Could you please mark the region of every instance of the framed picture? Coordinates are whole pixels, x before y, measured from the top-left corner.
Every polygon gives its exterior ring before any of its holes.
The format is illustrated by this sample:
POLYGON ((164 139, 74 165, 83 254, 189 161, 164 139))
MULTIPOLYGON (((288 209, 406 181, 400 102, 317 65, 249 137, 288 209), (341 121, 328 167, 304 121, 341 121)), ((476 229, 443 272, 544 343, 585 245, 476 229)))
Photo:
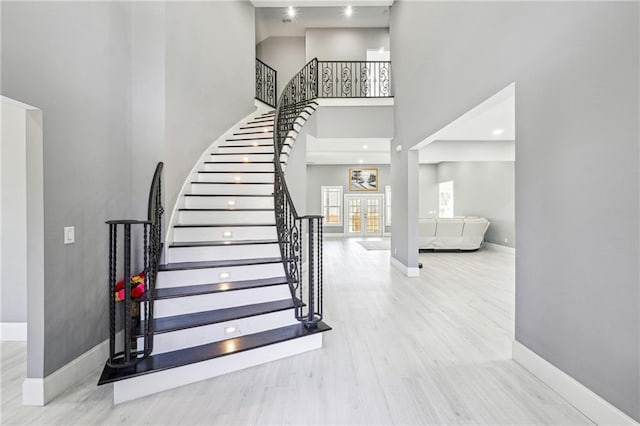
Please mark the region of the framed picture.
POLYGON ((378 168, 349 168, 349 191, 378 191, 379 184, 378 179, 378 168))

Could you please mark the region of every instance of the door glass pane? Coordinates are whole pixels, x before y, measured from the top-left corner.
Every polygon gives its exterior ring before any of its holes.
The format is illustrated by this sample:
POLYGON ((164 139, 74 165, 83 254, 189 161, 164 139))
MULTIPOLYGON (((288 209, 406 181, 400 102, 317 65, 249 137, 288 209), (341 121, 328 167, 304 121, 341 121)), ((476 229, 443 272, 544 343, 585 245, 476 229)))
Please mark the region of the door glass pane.
POLYGON ((367 199, 367 226, 366 233, 380 233, 380 199, 367 199))
POLYGON ((348 206, 349 217, 348 220, 348 232, 352 233, 357 232, 361 232, 362 228, 361 227, 362 218, 361 199, 349 199, 348 206))

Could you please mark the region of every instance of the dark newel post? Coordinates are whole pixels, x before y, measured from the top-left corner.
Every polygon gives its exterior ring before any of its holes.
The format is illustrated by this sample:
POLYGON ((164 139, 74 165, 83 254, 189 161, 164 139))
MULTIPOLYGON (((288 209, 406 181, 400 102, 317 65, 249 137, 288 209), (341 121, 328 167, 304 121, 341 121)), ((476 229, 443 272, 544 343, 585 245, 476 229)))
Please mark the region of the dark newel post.
POLYGON ((109 304, 109 328, 110 338, 109 345, 110 349, 109 362, 113 364, 115 352, 115 327, 116 317, 115 294, 117 252, 117 226, 113 224, 109 224, 109 292, 108 296, 109 304))
POLYGON ((124 263, 123 267, 124 285, 124 359, 125 363, 129 363, 131 360, 131 340, 131 300, 130 302, 131 294, 130 282, 131 278, 131 225, 127 223, 128 224, 124 224, 124 263))
POLYGON ((317 325, 315 319, 315 309, 314 286, 315 282, 314 271, 315 266, 314 263, 314 222, 312 218, 308 218, 309 246, 308 252, 309 262, 308 269, 309 267, 308 300, 308 318, 306 324, 306 328, 315 328, 317 325))

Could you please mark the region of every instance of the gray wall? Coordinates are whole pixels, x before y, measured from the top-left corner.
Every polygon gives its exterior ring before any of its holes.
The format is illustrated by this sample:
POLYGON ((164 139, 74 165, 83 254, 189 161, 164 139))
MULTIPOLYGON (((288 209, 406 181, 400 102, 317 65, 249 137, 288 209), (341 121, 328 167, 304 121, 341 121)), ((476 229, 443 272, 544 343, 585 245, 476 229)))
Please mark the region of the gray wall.
POLYGON ((419 218, 426 218, 437 217, 439 208, 438 172, 437 165, 433 164, 420 164, 419 169, 419 218))
POLYGON ((45 266, 44 353, 29 354, 28 377, 46 376, 107 338, 105 286, 107 252, 105 220, 145 215, 149 181, 157 161, 165 160, 165 207, 168 215, 185 178, 205 148, 231 126, 253 110, 254 84, 254 8, 247 2, 110 3, 106 2, 2 2, 2 94, 41 108, 44 115, 45 266), (76 244, 62 245, 63 226, 76 226, 76 244))
POLYGON ((285 86, 296 73, 306 64, 305 55, 305 37, 283 37, 270 37, 261 42, 256 45, 256 57, 266 63, 277 71, 277 84, 278 94, 280 94, 285 86))
MULTIPOLYGON (((485 241, 510 247, 515 247, 514 179, 514 162, 444 162, 437 165, 437 183, 454 180, 454 214, 458 216, 479 216, 486 217, 491 223, 485 237, 485 241)), ((436 201, 439 195, 436 191, 436 201)))
MULTIPOLYGON (((307 165, 307 208, 308 214, 321 214, 321 186, 343 186, 343 194, 358 194, 362 195, 371 194, 384 194, 384 187, 391 184, 390 179, 390 169, 388 165, 377 164, 375 165, 366 165, 307 165), (371 167, 378 168, 379 187, 377 192, 363 192, 359 191, 353 192, 349 191, 349 169, 357 167, 371 167)), ((345 224, 343 219, 343 226, 324 226, 325 233, 344 233, 345 229, 345 224)), ((386 227, 384 232, 391 232, 390 227, 386 227)))
POLYGON ((305 43, 306 41, 306 60, 308 61, 316 57, 320 60, 366 60, 366 53, 367 49, 378 49, 383 46, 388 51, 390 46, 389 33, 389 28, 310 28, 306 30, 305 43))
POLYGON ((173 208, 178 193, 185 179, 205 149, 224 132, 254 109, 255 83, 255 26, 254 7, 248 2, 168 2, 166 7, 166 157, 165 186, 167 190, 167 207, 173 208))
POLYGON ((308 134, 315 132, 316 126, 316 117, 314 113, 304 125, 297 136, 292 150, 288 159, 285 171, 285 177, 291 197, 297 212, 301 216, 307 214, 307 167, 306 163, 307 147, 306 143, 308 134))
POLYGON ((393 127, 394 119, 392 106, 321 106, 314 115, 317 117, 317 132, 313 135, 319 138, 389 138, 393 137, 393 127))
POLYGON ((28 377, 43 377, 102 341, 107 337, 105 292, 106 262, 107 256, 105 219, 128 217, 131 185, 129 5, 123 3, 26 3, 2 2, 2 94, 41 108, 44 112, 45 256, 44 353, 28 353, 28 377), (63 226, 76 226, 76 244, 63 246, 63 226))
MULTIPOLYGON (((640 333, 638 219, 639 186, 638 135, 638 3, 578 2, 396 2, 392 8, 391 24, 396 110, 394 143, 410 147, 515 80, 516 84, 516 162, 515 175, 517 252, 516 263, 516 339, 632 417, 640 421, 639 368, 640 333), (427 76, 416 84, 415 75, 427 76)), ((412 266, 416 243, 413 230, 414 213, 394 210, 393 245, 408 251, 396 255, 401 262, 412 266)), ((408 205, 412 211, 414 157, 409 153, 391 156, 394 179, 410 188, 404 194, 394 190, 394 205, 408 205)))

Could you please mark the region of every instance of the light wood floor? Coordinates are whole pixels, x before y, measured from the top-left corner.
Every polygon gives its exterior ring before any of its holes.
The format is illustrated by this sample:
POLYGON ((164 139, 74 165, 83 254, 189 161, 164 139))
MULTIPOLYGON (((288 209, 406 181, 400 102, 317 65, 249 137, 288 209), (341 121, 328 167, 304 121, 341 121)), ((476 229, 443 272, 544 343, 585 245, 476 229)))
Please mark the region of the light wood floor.
POLYGON ((420 278, 408 279, 389 267, 389 251, 368 251, 350 239, 327 239, 326 262, 325 319, 335 329, 325 335, 325 347, 320 350, 183 387, 113 407, 109 387, 96 387, 98 370, 81 385, 61 396, 45 407, 21 407, 21 384, 25 374, 25 344, 13 343, 2 344, 1 424, 418 424, 589 424, 588 420, 543 384, 510 359, 514 317, 514 259, 512 255, 494 252, 423 254, 420 259, 424 264, 420 278))

